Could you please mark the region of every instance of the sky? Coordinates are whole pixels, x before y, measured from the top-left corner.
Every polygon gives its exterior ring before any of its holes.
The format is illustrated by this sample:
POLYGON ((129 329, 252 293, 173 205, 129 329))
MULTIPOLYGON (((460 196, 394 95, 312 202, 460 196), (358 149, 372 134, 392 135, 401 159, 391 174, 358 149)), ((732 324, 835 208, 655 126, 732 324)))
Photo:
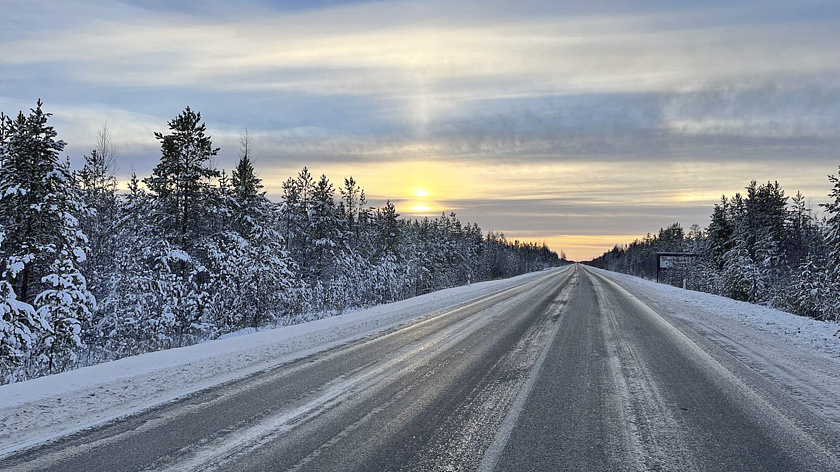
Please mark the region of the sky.
POLYGON ((840 153, 840 1, 718 1, 437 1, 172 1, 0 0, 0 110, 10 115, 29 108, 41 97, 74 165, 79 166, 105 122, 118 150, 118 177, 124 181, 133 169, 141 177, 148 175, 161 156, 154 135, 187 106, 200 111, 216 146, 222 147, 214 165, 230 170, 238 157, 239 136, 247 130, 268 197, 279 201, 281 183, 305 166, 338 184, 352 174, 376 205, 390 198, 405 217, 435 216, 445 211, 516 240, 543 241, 574 260, 584 260, 672 223, 707 225, 714 202, 741 190, 752 180, 778 180, 790 195, 799 190, 817 206, 830 190, 826 174, 837 173, 840 153))

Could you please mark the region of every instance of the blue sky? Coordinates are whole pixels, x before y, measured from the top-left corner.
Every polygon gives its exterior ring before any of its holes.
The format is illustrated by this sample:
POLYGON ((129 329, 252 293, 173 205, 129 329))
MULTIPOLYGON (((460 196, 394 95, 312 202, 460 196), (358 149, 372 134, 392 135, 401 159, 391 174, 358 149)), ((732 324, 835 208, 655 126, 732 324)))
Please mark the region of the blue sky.
POLYGON ((119 150, 120 178, 134 169, 142 176, 148 174, 160 155, 153 134, 187 105, 201 111, 216 144, 223 147, 216 164, 229 169, 236 158, 238 135, 248 128, 258 154, 257 165, 271 197, 278 197, 280 183, 305 165, 337 182, 352 174, 376 201, 392 198, 405 216, 452 210, 487 229, 504 230, 509 236, 542 240, 576 258, 588 258, 603 249, 674 222, 707 224, 711 206, 721 193, 736 193, 750 180, 779 180, 790 194, 799 189, 819 203, 828 191, 827 173, 837 172, 840 152, 840 2, 791 1, 617 2, 560 1, 236 2, 205 1, 53 2, 3 2, 0 23, 0 109, 11 114, 43 98, 73 162, 79 162, 106 120, 119 150))

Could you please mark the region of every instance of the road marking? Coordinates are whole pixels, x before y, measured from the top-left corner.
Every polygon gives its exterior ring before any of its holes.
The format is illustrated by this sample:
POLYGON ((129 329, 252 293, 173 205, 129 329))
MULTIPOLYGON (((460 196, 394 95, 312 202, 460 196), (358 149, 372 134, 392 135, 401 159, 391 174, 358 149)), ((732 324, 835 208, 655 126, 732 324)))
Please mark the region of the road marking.
MULTIPOLYGON (((512 432, 517 423, 520 416, 539 376, 554 340, 562 324, 562 316, 555 321, 551 331, 528 377, 521 387, 492 442, 485 453, 478 468, 478 472, 488 472, 494 470, 497 465, 506 446, 512 432)), ((578 274, 576 265, 575 271, 570 284, 567 285, 568 290, 564 289, 558 297, 558 304, 563 297, 567 297, 572 288, 577 286, 578 274)))

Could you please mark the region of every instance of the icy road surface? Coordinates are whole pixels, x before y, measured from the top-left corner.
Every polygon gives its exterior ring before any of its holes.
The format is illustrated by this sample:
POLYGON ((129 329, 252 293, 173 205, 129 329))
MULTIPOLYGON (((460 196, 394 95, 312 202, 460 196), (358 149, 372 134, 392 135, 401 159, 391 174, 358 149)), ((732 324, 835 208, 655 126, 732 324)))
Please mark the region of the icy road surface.
MULTIPOLYGON (((356 340, 198 392, 142 412, 3 456, 1 470, 315 470, 840 470, 840 366, 828 335, 822 351, 812 350, 732 317, 739 306, 707 295, 673 291, 580 265, 524 278, 483 293, 480 297, 380 334, 356 340)), ((17 427, 25 436, 25 427, 8 414, 0 423, 0 430, 17 427)), ((9 392, 26 392, 26 384, 9 392)))

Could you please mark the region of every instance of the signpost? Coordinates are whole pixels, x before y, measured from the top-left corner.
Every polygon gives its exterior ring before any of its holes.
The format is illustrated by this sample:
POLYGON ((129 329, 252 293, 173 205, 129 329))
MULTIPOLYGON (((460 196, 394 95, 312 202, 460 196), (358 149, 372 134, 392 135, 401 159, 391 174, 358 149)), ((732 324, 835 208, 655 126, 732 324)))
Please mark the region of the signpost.
POLYGON ((656 253, 657 260, 656 279, 658 283, 660 280, 660 270, 671 270, 675 269, 686 270, 693 264, 698 255, 693 253, 656 253))

